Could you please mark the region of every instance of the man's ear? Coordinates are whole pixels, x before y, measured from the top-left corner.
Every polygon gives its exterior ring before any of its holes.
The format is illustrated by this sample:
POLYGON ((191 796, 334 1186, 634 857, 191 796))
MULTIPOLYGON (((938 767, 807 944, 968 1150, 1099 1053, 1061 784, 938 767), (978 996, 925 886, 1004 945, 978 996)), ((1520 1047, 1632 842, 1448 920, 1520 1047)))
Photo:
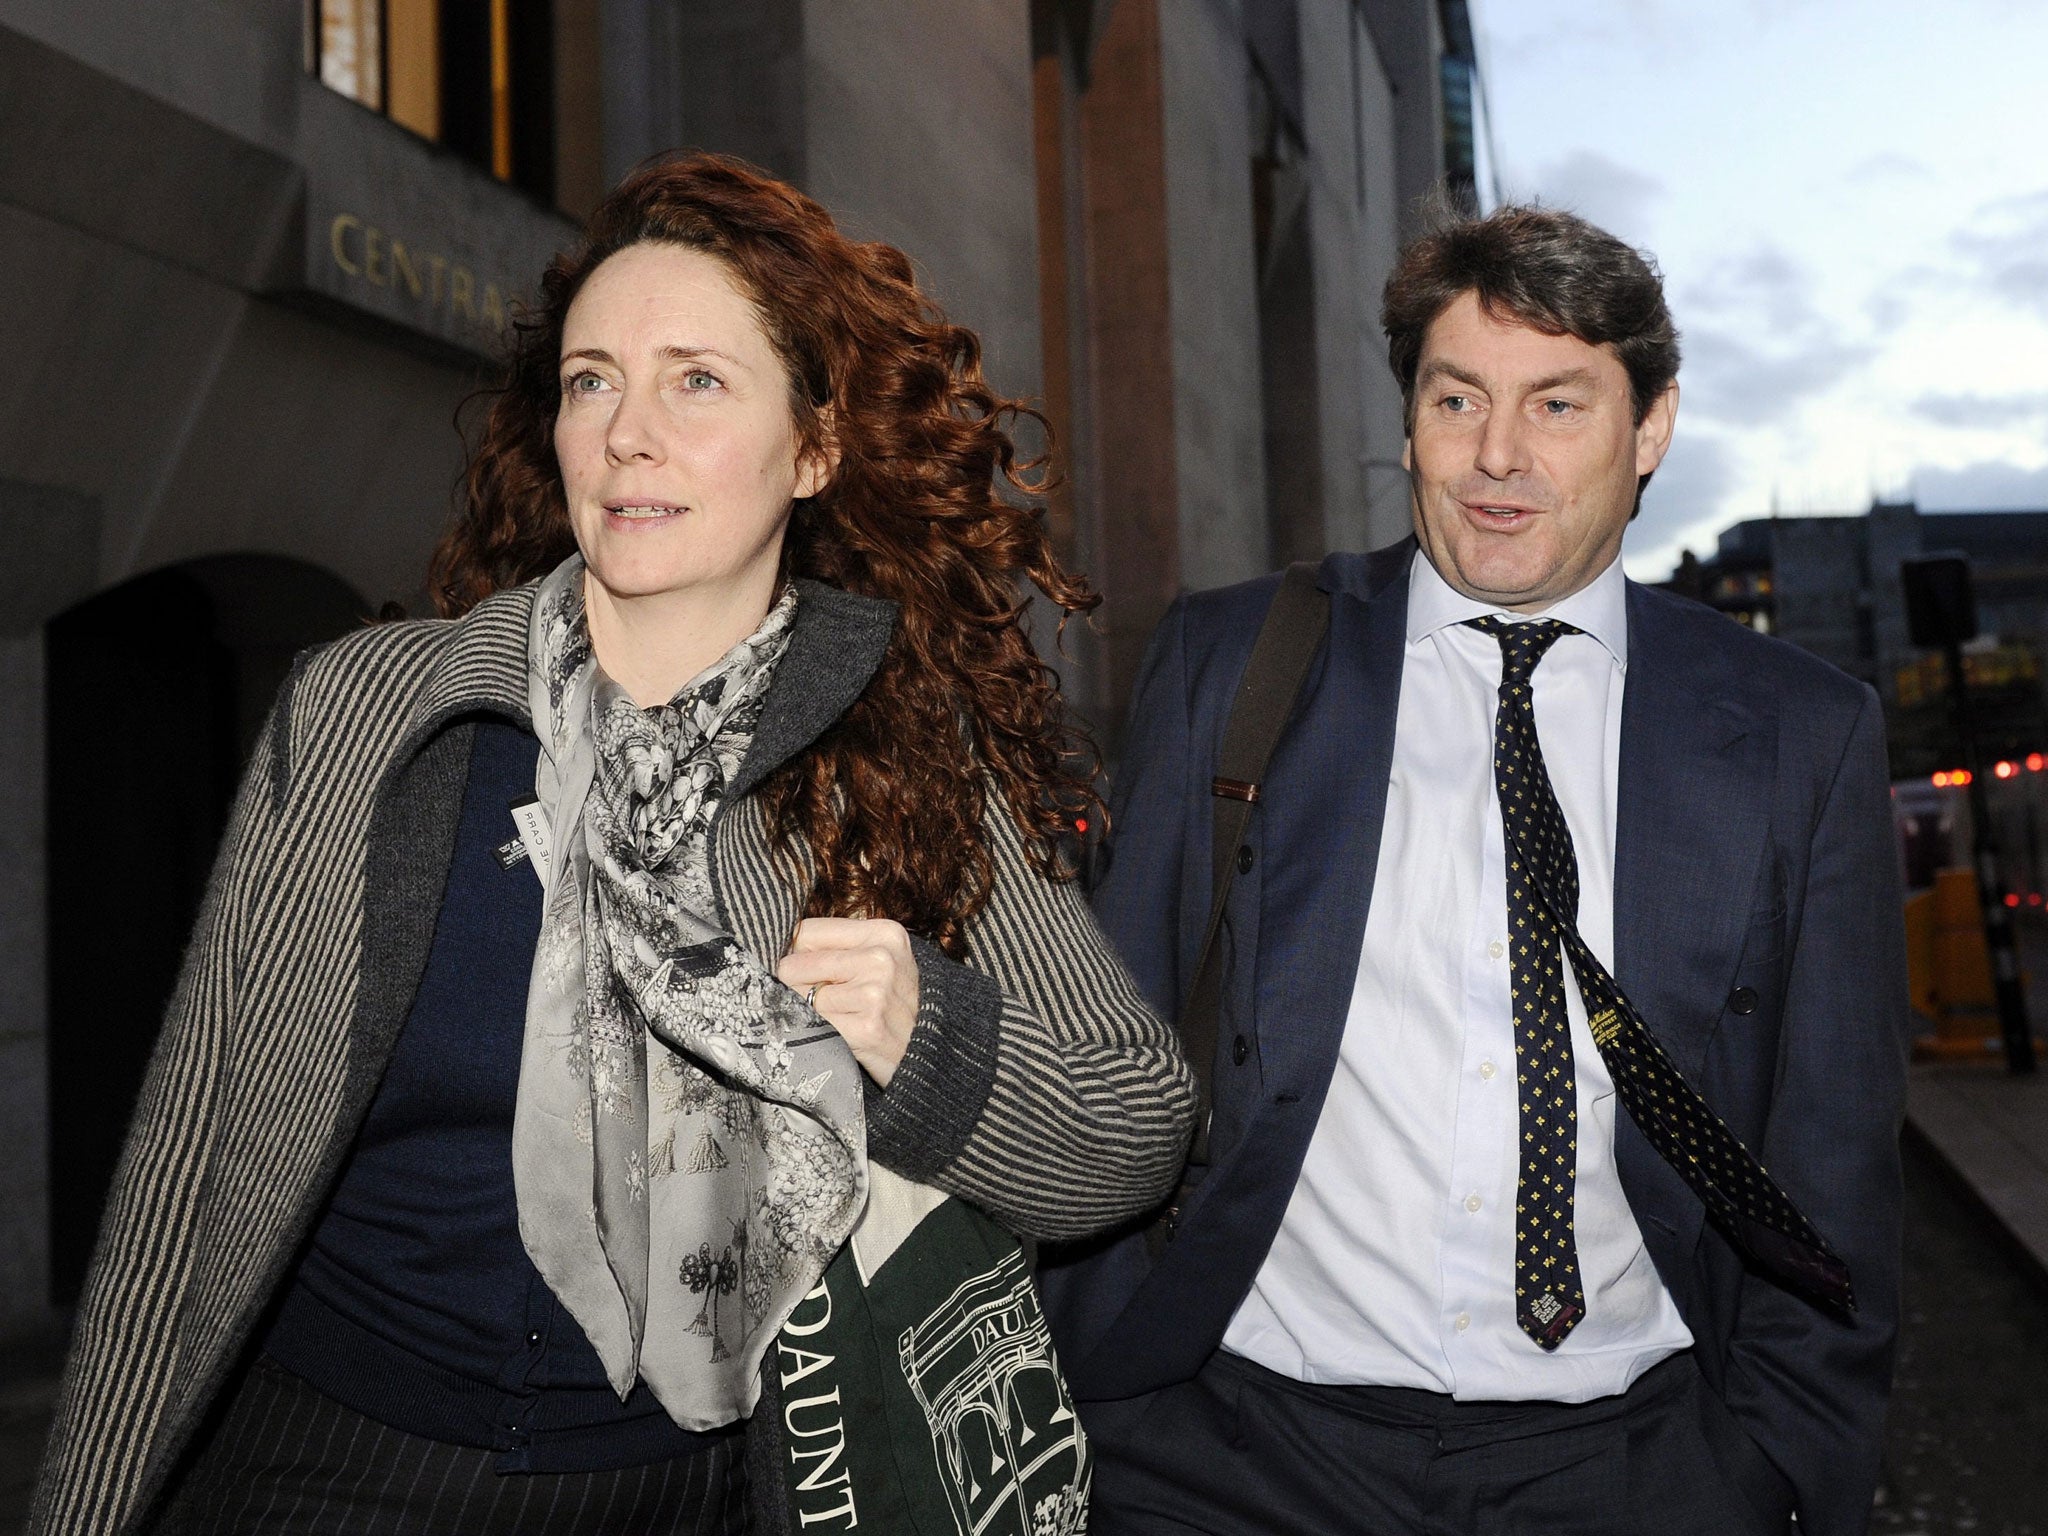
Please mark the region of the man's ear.
POLYGON ((798 500, 814 497, 828 487, 836 473, 841 455, 836 423, 836 414, 830 405, 817 408, 815 436, 811 445, 800 450, 796 466, 797 474, 794 495, 798 500))
POLYGON ((1412 435, 1405 436, 1400 460, 1401 466, 1406 472, 1413 473, 1412 435))
POLYGON ((1639 478, 1652 474, 1661 463, 1671 443, 1679 400, 1679 387, 1674 379, 1651 405, 1636 429, 1636 473, 1639 478))

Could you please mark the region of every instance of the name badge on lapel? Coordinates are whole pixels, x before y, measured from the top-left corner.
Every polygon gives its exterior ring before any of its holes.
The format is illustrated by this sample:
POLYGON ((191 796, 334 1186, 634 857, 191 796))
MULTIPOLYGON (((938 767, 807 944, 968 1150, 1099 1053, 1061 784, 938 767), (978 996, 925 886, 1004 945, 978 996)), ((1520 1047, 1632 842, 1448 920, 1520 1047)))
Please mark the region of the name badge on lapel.
POLYGON ((498 847, 495 851, 502 868, 509 870, 523 858, 530 861, 543 886, 547 885, 551 864, 551 849, 548 826, 536 797, 530 794, 513 801, 509 810, 520 836, 498 847))

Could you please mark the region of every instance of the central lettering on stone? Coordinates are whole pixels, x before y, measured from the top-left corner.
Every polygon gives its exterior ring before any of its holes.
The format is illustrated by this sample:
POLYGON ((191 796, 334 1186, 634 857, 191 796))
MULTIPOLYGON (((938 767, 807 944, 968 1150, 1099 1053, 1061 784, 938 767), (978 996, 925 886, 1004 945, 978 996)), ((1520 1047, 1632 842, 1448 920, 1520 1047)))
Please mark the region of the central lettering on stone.
POLYGON ((350 212, 337 214, 330 223, 328 247, 333 266, 347 282, 391 290, 420 303, 436 313, 482 327, 495 336, 507 329, 508 315, 504 286, 490 278, 480 282, 474 270, 416 242, 410 242, 350 212))

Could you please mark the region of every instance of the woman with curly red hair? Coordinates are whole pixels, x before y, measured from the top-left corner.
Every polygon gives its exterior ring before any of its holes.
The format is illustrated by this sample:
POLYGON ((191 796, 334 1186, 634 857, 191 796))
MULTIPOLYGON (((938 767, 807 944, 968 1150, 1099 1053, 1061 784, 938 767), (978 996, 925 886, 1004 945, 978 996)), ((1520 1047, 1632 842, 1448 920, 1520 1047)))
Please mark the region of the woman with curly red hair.
MULTIPOLYGON (((1095 810, 1092 762, 1024 628, 1026 580, 1066 615, 1097 602, 1049 546, 1006 424, 1027 409, 988 388, 974 335, 942 317, 896 249, 848 240, 814 201, 736 162, 702 155, 643 168, 594 214, 581 249, 550 266, 470 463, 465 509, 432 564, 442 620, 378 626, 301 660, 274 711, 242 792, 137 1117, 83 1303, 32 1530, 694 1532, 792 1526, 789 1489, 839 1489, 828 1459, 799 1478, 822 1394, 776 1406, 780 1387, 820 1369, 814 1320, 829 1266, 860 1256, 862 1283, 939 1201, 964 1201, 1022 1239, 1080 1238, 1149 1209, 1176 1172, 1193 1105, 1186 1067, 1088 918, 1061 850, 1075 815, 1095 810)), ((1019 1522, 1078 1531, 1087 1463, 1073 1430, 1064 1485, 1013 1500, 1019 1522)), ((1027 1384, 1013 1360, 1004 1422, 1055 1377, 1046 1345, 1027 1384)), ((1007 1291, 1005 1318, 1042 1334, 1035 1307, 1007 1291)))

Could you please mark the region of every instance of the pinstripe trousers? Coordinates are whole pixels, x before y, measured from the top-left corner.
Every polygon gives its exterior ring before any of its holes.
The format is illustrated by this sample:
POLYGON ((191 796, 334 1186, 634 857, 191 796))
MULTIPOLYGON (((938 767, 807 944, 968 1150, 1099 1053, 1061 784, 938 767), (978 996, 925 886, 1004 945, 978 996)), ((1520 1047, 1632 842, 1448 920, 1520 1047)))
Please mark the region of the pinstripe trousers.
POLYGON ((746 1529, 743 1436, 732 1434, 693 1455, 641 1467, 587 1473, 498 1474, 491 1451, 442 1443, 384 1426, 323 1395, 267 1358, 258 1358, 157 1529, 164 1536, 510 1536, 738 1536, 746 1529))

